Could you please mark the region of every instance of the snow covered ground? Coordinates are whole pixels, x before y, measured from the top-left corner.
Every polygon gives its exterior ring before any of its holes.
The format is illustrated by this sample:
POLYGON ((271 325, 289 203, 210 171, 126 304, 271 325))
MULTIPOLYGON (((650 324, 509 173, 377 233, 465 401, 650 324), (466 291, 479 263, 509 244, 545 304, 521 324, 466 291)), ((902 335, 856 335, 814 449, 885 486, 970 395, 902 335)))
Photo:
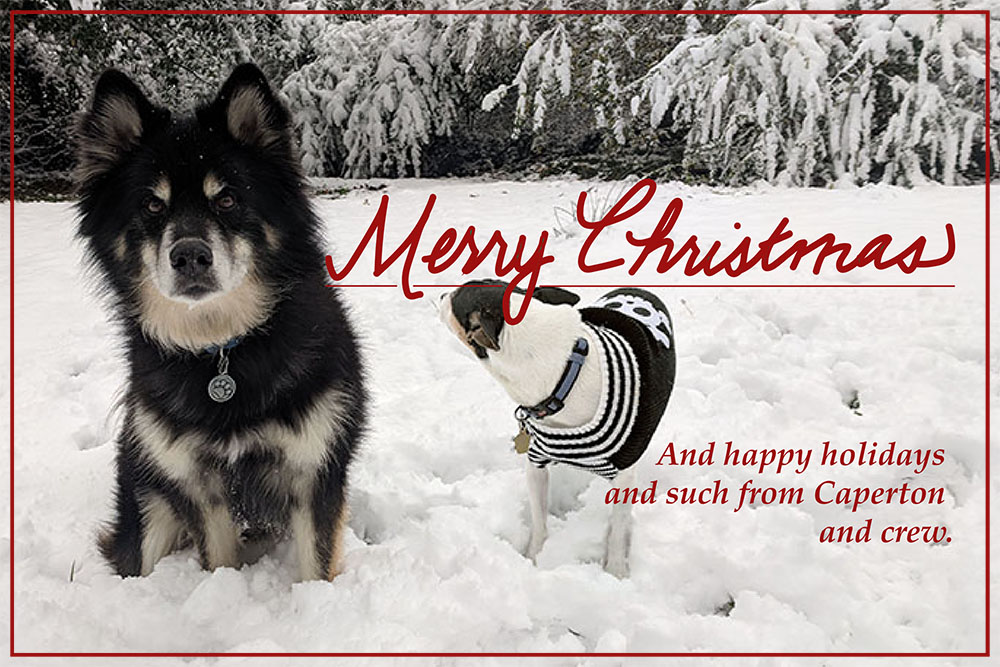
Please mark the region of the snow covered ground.
MULTIPOLYGON (((920 234, 928 236, 928 257, 941 254, 945 221, 956 225, 957 255, 949 264, 907 276, 895 271, 749 273, 738 279, 653 273, 656 255, 636 278, 621 271, 582 275, 575 264, 583 233, 549 239, 556 261, 541 273, 545 284, 673 284, 658 290, 673 313, 679 350, 677 386, 659 433, 640 465, 640 484, 657 479, 662 502, 638 508, 630 579, 617 580, 600 569, 608 483, 564 468, 554 468, 549 539, 535 566, 520 555, 528 532, 523 460, 510 449, 513 404, 463 347, 438 322, 431 302, 440 290, 410 302, 395 288, 343 288, 365 338, 374 401, 371 432, 354 467, 344 573, 333 582, 294 583, 294 556, 288 546, 241 570, 201 571, 191 550, 166 557, 149 577, 124 580, 110 574, 94 550, 94 532, 109 513, 115 428, 107 416, 124 376, 112 326, 82 278, 71 207, 63 203, 15 205, 15 642, 17 651, 298 652, 324 651, 705 652, 938 652, 981 651, 984 643, 984 380, 984 188, 929 187, 912 190, 883 187, 838 190, 712 189, 663 184, 644 213, 606 233, 594 247, 594 258, 635 257, 623 238, 626 227, 648 235, 670 197, 682 196, 685 206, 673 237, 719 238, 730 248, 747 232, 761 241, 784 215, 799 238, 815 239, 827 230, 858 244, 890 231, 901 249, 920 234), (821 448, 824 440, 846 448, 871 439, 916 449, 944 447, 946 462, 919 475, 900 467, 824 469, 814 463, 804 475, 753 475, 743 469, 653 466, 668 441, 689 448, 729 440, 742 447, 821 448), (826 478, 847 486, 915 484, 946 487, 945 505, 893 505, 855 514, 837 505, 763 506, 734 513, 731 506, 667 506, 661 495, 670 486, 706 486, 717 478, 734 488, 751 476, 760 485, 812 487, 826 478), (817 535, 826 524, 859 524, 869 516, 881 525, 948 525, 949 544, 820 544, 817 535), (954 283, 954 288, 734 287, 738 283, 954 283)), ((621 185, 568 181, 514 182, 390 180, 388 249, 409 232, 431 191, 439 196, 419 250, 425 254, 444 227, 475 224, 480 240, 499 227, 508 240, 558 227, 555 207, 572 206, 581 189, 621 190, 621 185)), ((382 191, 354 189, 342 196, 316 198, 338 268, 350 256, 373 216, 382 191)), ((374 279, 368 253, 347 283, 400 283, 400 265, 374 279)), ((418 265, 411 280, 417 283, 462 283, 457 270, 430 277, 418 265)), ((565 658, 545 664, 616 664, 614 660, 565 658)), ((798 664, 801 660, 744 659, 743 664, 798 664)), ((585 304, 607 290, 585 288, 585 304)), ((919 664, 965 664, 959 658, 919 664)), ((695 664, 734 664, 721 658, 695 664)))

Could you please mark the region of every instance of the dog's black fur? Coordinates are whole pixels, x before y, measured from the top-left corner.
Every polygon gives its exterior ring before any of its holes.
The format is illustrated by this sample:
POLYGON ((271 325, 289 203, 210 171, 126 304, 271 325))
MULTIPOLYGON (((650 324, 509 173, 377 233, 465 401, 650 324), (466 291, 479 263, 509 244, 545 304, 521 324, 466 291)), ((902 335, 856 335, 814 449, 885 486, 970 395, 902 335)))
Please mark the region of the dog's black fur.
MULTIPOLYGON (((493 279, 481 279, 467 282, 452 294, 451 303, 451 310, 456 320, 468 335, 467 340, 480 360, 487 358, 489 349, 497 350, 499 338, 505 324, 503 309, 503 297, 509 283, 493 279)), ((578 295, 562 288, 551 286, 538 286, 533 290, 532 298, 551 305, 576 305, 580 299, 578 295)), ((524 295, 527 291, 515 287, 513 292, 524 295)))
POLYGON ((348 468, 364 427, 366 401, 361 360, 355 336, 337 292, 326 284, 318 221, 306 197, 291 138, 288 113, 255 65, 238 66, 213 101, 182 117, 152 104, 126 75, 110 70, 98 80, 93 102, 79 124, 79 234, 123 332, 128 366, 124 426, 118 440, 115 516, 99 541, 101 552, 119 575, 149 574, 157 558, 187 542, 194 544, 205 568, 244 563, 289 530, 298 544, 302 578, 331 578, 336 572, 340 528, 344 519, 348 468), (223 292, 211 272, 198 284, 187 282, 166 244, 180 237, 214 243, 216 266, 221 262, 220 250, 247 272, 237 287, 223 292), (238 388, 230 401, 216 404, 207 393, 208 382, 219 373, 216 347, 235 340, 228 372, 238 388), (157 257, 169 252, 176 300, 156 285, 157 257))

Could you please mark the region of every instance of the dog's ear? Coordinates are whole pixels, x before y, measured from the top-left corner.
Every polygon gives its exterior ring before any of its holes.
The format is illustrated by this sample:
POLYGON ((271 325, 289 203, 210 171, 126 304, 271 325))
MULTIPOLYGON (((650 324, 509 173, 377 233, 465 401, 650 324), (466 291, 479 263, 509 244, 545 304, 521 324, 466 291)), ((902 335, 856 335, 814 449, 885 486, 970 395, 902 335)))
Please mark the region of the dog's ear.
POLYGON ((580 297, 576 294, 562 288, 550 286, 541 286, 535 288, 533 292, 533 297, 547 304, 556 305, 567 304, 572 306, 576 304, 580 301, 580 297))
POLYGON ((166 110, 154 107, 135 83, 125 74, 116 70, 106 70, 97 82, 91 107, 82 117, 77 128, 78 149, 77 154, 76 181, 81 186, 85 186, 112 169, 130 152, 140 144, 143 134, 150 130, 153 125, 165 122, 169 115, 166 110))
POLYGON ((272 91, 264 75, 254 64, 245 63, 236 67, 221 89, 211 107, 221 113, 227 131, 237 142, 265 150, 282 143, 286 139, 290 120, 288 112, 272 91))
POLYGON ((481 347, 492 350, 499 350, 499 340, 500 332, 503 326, 503 318, 502 314, 495 314, 489 311, 482 310, 474 312, 470 315, 470 326, 472 327, 471 340, 481 347))

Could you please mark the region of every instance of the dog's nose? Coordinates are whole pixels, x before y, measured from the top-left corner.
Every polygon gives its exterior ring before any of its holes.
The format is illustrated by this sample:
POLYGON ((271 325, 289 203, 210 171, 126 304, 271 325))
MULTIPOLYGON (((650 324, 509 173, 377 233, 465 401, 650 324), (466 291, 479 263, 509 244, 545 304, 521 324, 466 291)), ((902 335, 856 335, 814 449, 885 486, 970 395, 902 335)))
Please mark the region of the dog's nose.
POLYGON ((174 244, 169 254, 169 259, 174 270, 182 275, 193 278, 203 275, 213 263, 213 252, 208 244, 198 239, 182 239, 174 244))
POLYGON ((441 318, 444 319, 446 315, 446 311, 450 309, 445 305, 450 294, 450 292, 446 292, 442 293, 437 300, 431 302, 441 318))

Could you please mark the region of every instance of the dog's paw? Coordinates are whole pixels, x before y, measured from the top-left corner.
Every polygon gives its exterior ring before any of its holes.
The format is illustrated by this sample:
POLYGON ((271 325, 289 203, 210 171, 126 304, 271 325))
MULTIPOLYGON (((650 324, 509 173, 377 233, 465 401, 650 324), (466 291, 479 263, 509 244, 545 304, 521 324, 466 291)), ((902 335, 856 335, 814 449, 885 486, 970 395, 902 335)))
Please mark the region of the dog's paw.
POLYGON ((619 579, 626 579, 629 575, 629 564, 627 555, 623 553, 611 553, 609 552, 602 563, 604 570, 613 576, 619 579))

